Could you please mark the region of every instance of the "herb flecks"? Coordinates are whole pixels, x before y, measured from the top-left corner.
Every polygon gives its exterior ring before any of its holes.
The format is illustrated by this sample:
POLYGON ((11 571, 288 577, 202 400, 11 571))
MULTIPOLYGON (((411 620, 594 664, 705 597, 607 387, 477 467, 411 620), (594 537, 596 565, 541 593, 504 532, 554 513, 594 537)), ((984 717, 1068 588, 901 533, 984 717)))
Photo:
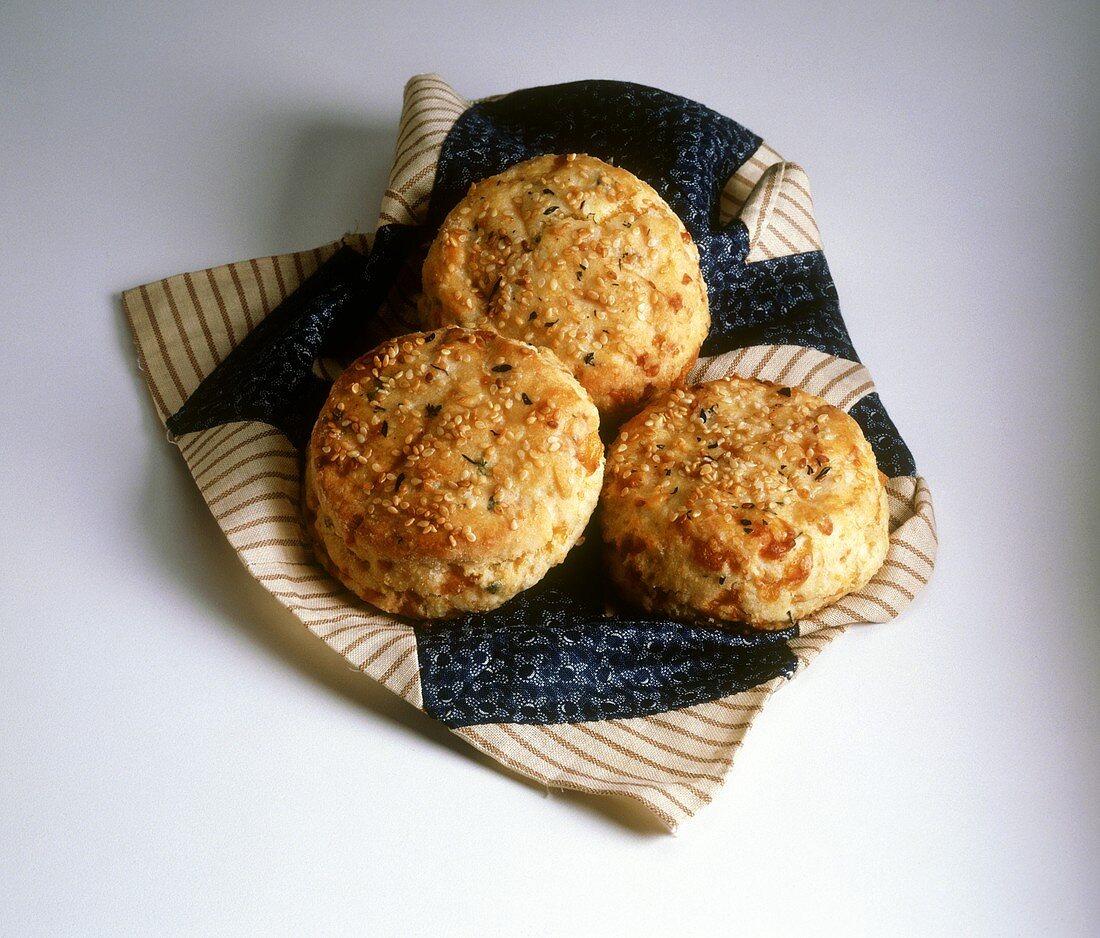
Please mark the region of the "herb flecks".
POLYGON ((791 397, 792 391, 790 387, 783 387, 778 390, 779 394, 786 397, 791 397))
POLYGON ((583 360, 585 364, 590 366, 594 365, 595 361, 595 356, 593 352, 589 352, 585 355, 583 360))
POLYGON ((489 467, 486 460, 483 456, 478 459, 475 459, 465 454, 461 454, 463 459, 475 467, 482 476, 487 475, 489 467))
POLYGON ((429 418, 437 416, 440 412, 442 408, 442 405, 430 403, 426 405, 426 413, 429 418))

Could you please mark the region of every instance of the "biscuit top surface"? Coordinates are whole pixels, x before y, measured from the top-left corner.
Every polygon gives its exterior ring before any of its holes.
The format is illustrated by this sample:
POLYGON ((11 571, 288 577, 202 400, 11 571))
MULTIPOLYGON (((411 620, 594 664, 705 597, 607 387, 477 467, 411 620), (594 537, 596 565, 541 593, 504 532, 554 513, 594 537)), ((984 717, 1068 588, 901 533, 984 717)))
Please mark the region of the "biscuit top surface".
POLYGON ((603 467, 596 409, 581 387, 548 352, 487 332, 452 327, 393 339, 353 363, 336 381, 313 433, 309 451, 318 500, 349 546, 363 541, 397 556, 423 556, 467 560, 511 558, 551 539, 561 523, 562 506, 586 479, 603 467))
POLYGON ((587 155, 540 156, 475 184, 446 219, 423 267, 426 313, 430 322, 481 323, 512 337, 552 349, 590 393, 602 411, 639 400, 651 387, 671 387, 694 359, 709 327, 706 290, 699 268, 697 248, 680 220, 653 188, 630 173, 587 155))
POLYGON ((799 389, 766 382, 731 377, 671 392, 627 423, 608 453, 604 498, 651 508, 651 512, 618 512, 613 521, 616 528, 634 529, 655 539, 661 526, 670 524, 695 546, 694 557, 701 565, 714 570, 802 562, 795 547, 804 532, 831 533, 834 520, 881 489, 875 458, 858 425, 846 413, 799 389))

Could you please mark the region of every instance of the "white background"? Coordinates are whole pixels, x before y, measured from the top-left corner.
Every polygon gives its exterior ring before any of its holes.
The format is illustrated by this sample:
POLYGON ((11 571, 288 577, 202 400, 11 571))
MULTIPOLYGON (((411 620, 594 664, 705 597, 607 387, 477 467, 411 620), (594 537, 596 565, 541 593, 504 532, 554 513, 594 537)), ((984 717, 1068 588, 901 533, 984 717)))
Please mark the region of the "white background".
POLYGON ((3 574, 0 614, 0 934, 664 935, 668 934, 1085 935, 1100 922, 1100 632, 1098 628, 1098 143, 1100 20, 1094 3, 928 4, 603 4, 13 3, 0 6, 0 263, 3 574), (700 100, 750 127, 809 172, 827 252, 853 339, 934 491, 942 544, 934 582, 898 622, 849 633, 767 706, 715 803, 670 838, 637 812, 594 797, 552 793, 516 779, 362 676, 295 623, 238 565, 154 417, 117 301, 124 287, 226 261, 304 248, 374 226, 407 77, 437 70, 468 98, 587 76, 637 80, 700 100))

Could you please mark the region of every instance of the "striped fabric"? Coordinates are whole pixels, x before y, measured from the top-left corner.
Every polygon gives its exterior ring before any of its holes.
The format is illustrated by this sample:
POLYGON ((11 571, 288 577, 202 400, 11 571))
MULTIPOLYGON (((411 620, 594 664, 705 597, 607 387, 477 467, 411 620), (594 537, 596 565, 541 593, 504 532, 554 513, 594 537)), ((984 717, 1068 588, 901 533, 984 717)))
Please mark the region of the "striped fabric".
MULTIPOLYGON (((250 573, 311 631, 359 669, 417 707, 423 708, 414 633, 410 626, 361 602, 325 572, 313 557, 301 520, 300 462, 297 453, 280 431, 259 422, 238 422, 183 436, 175 441, 218 525, 250 573)), ((617 796, 641 803, 671 830, 712 800, 756 715, 784 680, 777 679, 746 692, 674 712, 632 719, 540 726, 496 723, 455 730, 469 743, 516 772, 549 786, 617 796)), ((311 250, 251 260, 172 277, 126 291, 122 303, 135 338, 139 366, 163 422, 246 334, 342 243, 334 242, 311 250)), ((800 623, 800 634, 791 644, 802 668, 852 624, 887 621, 901 612, 930 577, 937 547, 929 488, 920 477, 898 477, 888 482, 892 534, 886 564, 867 587, 800 623)), ((468 104, 437 76, 418 76, 407 87, 393 169, 382 208, 381 223, 422 221, 444 135, 468 104)), ((780 207, 817 238, 805 174, 765 146, 726 184, 722 209, 745 220, 765 257, 814 248, 774 219, 780 207)), ((691 379, 707 380, 729 373, 766 378, 805 388, 846 410, 875 388, 865 366, 797 346, 758 346, 699 361, 691 379)), ((388 298, 377 325, 379 337, 415 328, 419 273, 414 259, 388 298)), ((372 236, 350 236, 342 242, 369 251, 372 236)), ((340 370, 336 362, 322 361, 314 370, 331 378, 340 370)))
POLYGON ((749 250, 745 260, 749 263, 809 251, 821 250, 822 246, 813 211, 808 179, 804 170, 795 163, 778 162, 767 169, 741 209, 739 217, 746 226, 749 234, 749 250))

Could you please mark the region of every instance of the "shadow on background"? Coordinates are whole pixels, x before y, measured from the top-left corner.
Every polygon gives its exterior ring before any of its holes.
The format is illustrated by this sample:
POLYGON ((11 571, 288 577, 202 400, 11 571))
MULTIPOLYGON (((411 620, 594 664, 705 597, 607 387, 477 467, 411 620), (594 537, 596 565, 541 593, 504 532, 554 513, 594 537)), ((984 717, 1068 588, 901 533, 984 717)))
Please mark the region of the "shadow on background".
MULTIPOLYGON (((545 787, 512 772, 455 736, 446 728, 349 665, 344 658, 311 633, 248 574, 210 514, 181 456, 168 441, 136 366, 134 387, 148 411, 149 465, 146 487, 133 504, 151 556, 163 564, 165 576, 184 584, 205 603, 211 614, 246 636, 256 646, 314 682, 375 716, 433 741, 450 752, 520 782, 533 793, 546 793, 545 787)), ((348 231, 374 229, 378 205, 384 191, 394 144, 394 127, 311 120, 296 126, 290 122, 272 137, 282 139, 288 155, 284 192, 269 217, 256 222, 271 231, 273 245, 294 243, 293 249, 305 249, 335 240, 348 231), (350 219, 342 230, 331 227, 332 218, 350 219)), ((554 790, 565 797, 553 800, 611 819, 630 832, 646 837, 665 833, 665 829, 649 812, 628 799, 554 790)), ((134 363, 133 340, 117 297, 118 341, 125 361, 134 363)), ((226 262, 246 259, 227 256, 226 262)))

